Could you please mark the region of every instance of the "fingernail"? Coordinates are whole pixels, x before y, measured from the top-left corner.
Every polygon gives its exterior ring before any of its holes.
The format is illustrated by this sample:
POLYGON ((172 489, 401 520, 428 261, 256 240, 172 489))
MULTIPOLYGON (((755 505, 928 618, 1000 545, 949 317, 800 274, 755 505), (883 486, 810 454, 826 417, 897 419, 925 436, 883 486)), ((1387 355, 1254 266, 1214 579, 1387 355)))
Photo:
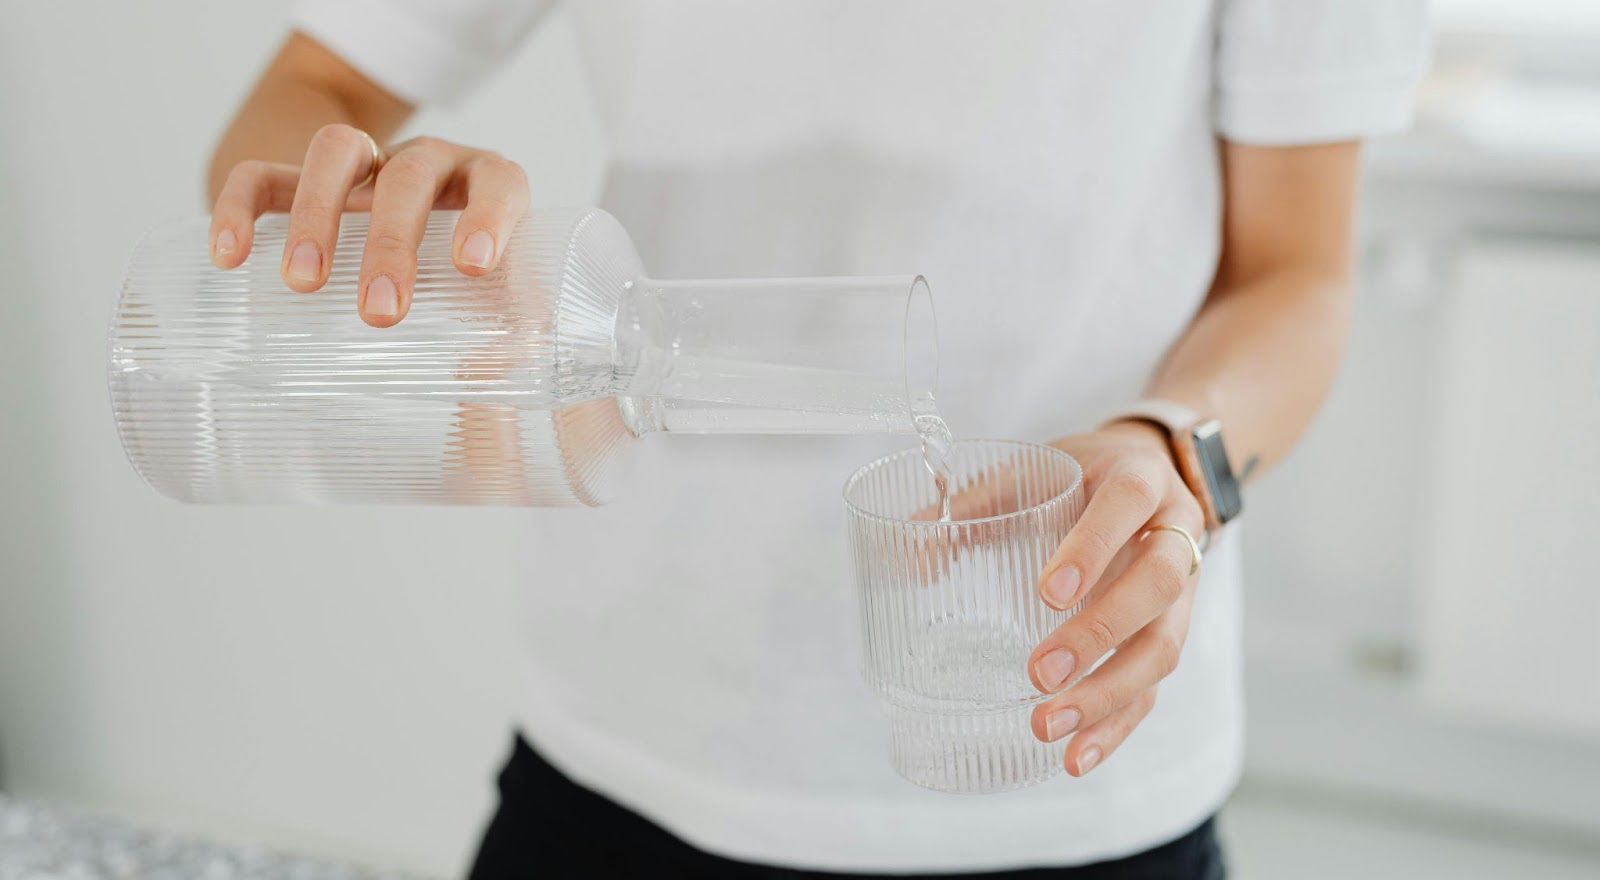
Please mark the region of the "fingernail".
POLYGON ((1091 771, 1101 758, 1101 753, 1099 748, 1095 746, 1090 746, 1080 753, 1078 761, 1078 775, 1081 776, 1091 771))
POLYGON ((1081 719, 1081 713, 1074 708, 1068 707, 1048 716, 1046 720, 1046 730, 1048 739, 1053 742, 1075 730, 1081 719))
POLYGON ((467 265, 479 268, 487 268, 492 264, 494 253, 494 239, 486 230, 478 230, 467 237, 462 246, 462 262, 467 265))
POLYGON ((1037 678, 1047 691, 1052 692, 1059 690, 1073 670, 1075 663, 1073 655, 1067 649, 1054 649, 1046 654, 1038 661, 1037 678))
POLYGON ((310 241, 303 241, 296 245, 292 252, 288 268, 288 275, 293 279, 301 281, 316 281, 320 274, 320 252, 317 246, 310 241))
POLYGON ((1081 574, 1076 566, 1068 564, 1059 568, 1048 577, 1045 587, 1045 600, 1057 608, 1064 609, 1070 606, 1077 593, 1082 581, 1081 574))
POLYGON ((369 282, 365 302, 365 311, 370 315, 381 317, 396 317, 399 313, 399 298, 397 289, 393 281, 386 275, 378 275, 369 282))
POLYGON ((225 228, 217 235, 215 246, 215 255, 220 256, 229 254, 233 252, 237 246, 237 240, 235 235, 231 229, 225 228))

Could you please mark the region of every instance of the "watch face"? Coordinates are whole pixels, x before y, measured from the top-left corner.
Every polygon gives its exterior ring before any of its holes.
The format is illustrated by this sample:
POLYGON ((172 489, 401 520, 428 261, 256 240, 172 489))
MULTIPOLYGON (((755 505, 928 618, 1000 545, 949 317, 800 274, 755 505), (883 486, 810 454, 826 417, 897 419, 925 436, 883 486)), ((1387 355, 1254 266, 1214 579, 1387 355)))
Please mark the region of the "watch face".
POLYGON ((1192 435, 1193 440, 1218 518, 1222 523, 1226 523, 1238 515, 1242 507, 1242 502, 1237 481, 1233 474, 1222 439, 1220 421, 1210 420, 1194 427, 1192 435))

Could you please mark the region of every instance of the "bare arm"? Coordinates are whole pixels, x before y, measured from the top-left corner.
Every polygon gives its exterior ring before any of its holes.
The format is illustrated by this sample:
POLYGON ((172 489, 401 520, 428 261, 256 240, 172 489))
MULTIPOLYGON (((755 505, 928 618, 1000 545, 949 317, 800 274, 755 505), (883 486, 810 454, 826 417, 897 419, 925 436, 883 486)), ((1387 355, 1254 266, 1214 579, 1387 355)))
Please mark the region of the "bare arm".
POLYGON ((388 143, 416 108, 377 85, 313 39, 295 31, 286 40, 232 120, 215 151, 207 175, 208 202, 215 202, 231 170, 242 161, 251 160, 299 164, 316 132, 326 124, 343 123, 366 131, 380 143, 388 143))
POLYGON ((1345 343, 1351 308, 1351 222, 1360 147, 1354 143, 1288 148, 1253 147, 1223 143, 1225 205, 1222 254, 1213 289, 1194 323, 1168 354, 1150 388, 1150 396, 1175 400, 1223 421, 1236 466, 1257 462, 1264 467, 1280 460, 1308 426, 1331 387, 1345 343))
MULTIPOLYGON (((1329 390, 1345 341, 1351 302, 1350 243, 1359 147, 1355 142, 1298 148, 1265 148, 1223 143, 1224 204, 1222 258, 1210 293, 1191 325, 1167 354, 1148 390, 1149 395, 1176 400, 1223 421, 1232 453, 1241 464, 1279 460, 1304 431, 1329 390)), ((1055 442, 1082 462, 1090 502, 1040 577, 1041 596, 1061 609, 1083 600, 1083 608, 1036 647, 1029 667, 1037 688, 1055 696, 1034 709, 1035 736, 1051 742, 1072 734, 1064 762, 1073 775, 1085 774, 1112 753, 1153 708, 1159 683, 1176 668, 1185 642, 1198 574, 1188 542, 1168 531, 1146 532, 1155 525, 1176 525, 1197 536, 1205 526, 1200 507, 1175 469, 1164 435, 1143 421, 1124 421, 1055 442)))

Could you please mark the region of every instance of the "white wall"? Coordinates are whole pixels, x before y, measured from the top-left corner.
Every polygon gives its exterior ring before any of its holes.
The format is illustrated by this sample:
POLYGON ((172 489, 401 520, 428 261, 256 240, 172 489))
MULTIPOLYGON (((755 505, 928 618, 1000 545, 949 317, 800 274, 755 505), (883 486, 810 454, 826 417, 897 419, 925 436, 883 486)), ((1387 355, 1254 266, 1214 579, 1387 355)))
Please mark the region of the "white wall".
MULTIPOLYGON (((1485 138, 1457 122, 1475 111, 1469 95, 1426 104, 1414 136, 1372 145, 1365 189, 1364 277, 1343 375, 1314 427, 1291 458, 1250 491, 1247 536, 1247 783, 1297 799, 1354 802, 1369 816, 1396 817, 1479 840, 1600 855, 1600 729, 1594 709, 1593 583, 1586 540, 1597 526, 1593 432, 1600 418, 1593 366, 1600 339, 1600 155, 1586 140, 1485 138)), ((1464 63, 1486 49, 1504 63, 1483 94, 1527 86, 1572 95, 1551 112, 1594 100, 1575 84, 1598 84, 1594 42, 1572 41, 1570 82, 1557 78, 1542 41, 1464 42, 1442 48, 1464 63)))
MULTIPOLYGON (((515 511, 189 508, 166 502, 145 488, 125 463, 109 416, 105 386, 105 325, 123 261, 140 231, 162 219, 202 212, 201 173, 214 139, 283 31, 284 3, 98 2, 7 4, 0 33, 0 261, 5 309, 0 328, 0 733, 6 785, 14 793, 185 829, 434 873, 458 873, 492 797, 492 772, 509 740, 514 542, 522 522, 515 511), (351 549, 376 543, 389 552, 363 555, 351 549)), ((454 115, 429 115, 417 129, 498 148, 528 165, 538 203, 581 203, 590 200, 602 163, 596 130, 578 80, 570 35, 559 18, 488 90, 454 115)))
POLYGON ((1519 0, 1513 3, 1506 0, 1431 0, 1435 19, 1442 28, 1464 31, 1507 31, 1531 33, 1564 33, 1570 35, 1575 32, 1600 33, 1600 7, 1591 0, 1519 0))

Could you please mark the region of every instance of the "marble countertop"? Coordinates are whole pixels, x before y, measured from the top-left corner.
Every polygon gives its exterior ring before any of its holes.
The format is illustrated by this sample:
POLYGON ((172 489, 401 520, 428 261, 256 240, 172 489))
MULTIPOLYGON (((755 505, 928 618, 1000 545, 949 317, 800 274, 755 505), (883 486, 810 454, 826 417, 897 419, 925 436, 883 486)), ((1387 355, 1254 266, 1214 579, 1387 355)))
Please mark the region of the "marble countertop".
POLYGON ((229 844, 145 829, 119 821, 84 816, 65 810, 40 806, 0 795, 0 880, 101 880, 105 878, 152 880, 238 880, 242 878, 272 878, 276 880, 419 880, 411 876, 273 851, 260 846, 229 844))

